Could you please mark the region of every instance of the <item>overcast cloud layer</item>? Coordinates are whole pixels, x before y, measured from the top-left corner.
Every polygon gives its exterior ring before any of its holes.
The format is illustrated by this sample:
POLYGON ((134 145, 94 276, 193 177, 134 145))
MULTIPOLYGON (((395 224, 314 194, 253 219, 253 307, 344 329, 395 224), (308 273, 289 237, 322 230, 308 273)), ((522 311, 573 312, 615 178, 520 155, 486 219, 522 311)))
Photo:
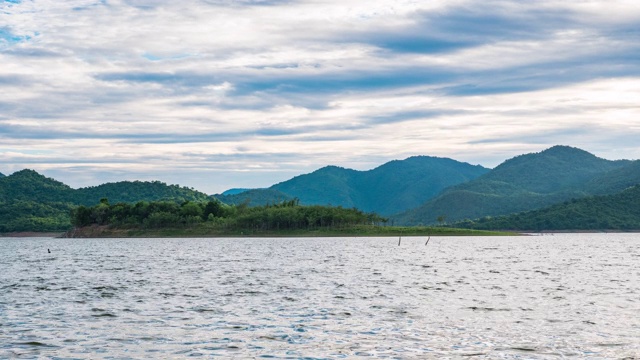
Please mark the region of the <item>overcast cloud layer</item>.
POLYGON ((166 2, 161 0, 0 0, 0 172, 7 174, 29 167, 76 187, 122 180, 157 180, 189 186, 212 194, 233 187, 263 187, 330 164, 364 170, 393 159, 417 155, 443 156, 491 167, 510 157, 560 144, 576 146, 608 159, 640 159, 640 1, 634 0, 527 1, 301 0, 199 0, 166 2))

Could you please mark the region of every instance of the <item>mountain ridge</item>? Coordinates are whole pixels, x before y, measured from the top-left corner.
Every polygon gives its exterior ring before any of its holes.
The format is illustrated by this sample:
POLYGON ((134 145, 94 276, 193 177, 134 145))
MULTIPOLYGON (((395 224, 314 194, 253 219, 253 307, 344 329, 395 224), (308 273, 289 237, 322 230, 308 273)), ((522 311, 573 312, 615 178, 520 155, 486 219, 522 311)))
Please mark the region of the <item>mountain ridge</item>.
MULTIPOLYGON (((506 160, 493 169, 461 162, 452 159, 427 156, 414 156, 401 160, 393 160, 369 170, 361 171, 330 165, 273 185, 269 188, 244 190, 232 195, 215 195, 224 202, 251 206, 278 203, 298 198, 302 204, 352 207, 390 217, 390 225, 423 225, 499 216, 539 209, 570 200, 596 195, 610 195, 640 184, 640 160, 605 160, 581 149, 568 146, 558 145, 539 152, 519 155, 506 160)), ((207 201, 213 198, 194 189, 158 182, 124 181, 77 189, 29 169, 24 169, 7 176, 0 176, 0 232, 11 227, 35 231, 58 229, 68 222, 69 208, 80 205, 93 205, 106 197, 110 202, 167 201, 176 202, 207 201)))
POLYGON ((160 182, 132 182, 126 181, 115 183, 108 183, 93 187, 74 189, 63 183, 52 178, 47 177, 31 169, 24 169, 7 176, 0 177, 0 232, 27 231, 65 231, 71 226, 69 214, 74 207, 81 205, 94 205, 104 198, 108 198, 112 203, 162 200, 179 202, 210 199, 207 195, 188 188, 165 184, 160 182))
POLYGON ((536 209, 572 198, 591 195, 586 185, 589 181, 610 172, 616 171, 634 163, 628 160, 605 160, 581 149, 568 146, 558 145, 539 152, 519 155, 505 161, 489 172, 469 182, 450 187, 435 197, 416 208, 391 216, 394 220, 401 224, 410 225, 436 223, 438 218, 444 217, 451 221, 459 221, 465 219, 474 219, 484 216, 495 216, 536 209))
POLYGON ((636 185, 614 194, 590 196, 577 199, 573 199, 547 207, 541 209, 497 217, 486 217, 472 221, 466 221, 454 224, 453 226, 474 229, 494 229, 521 231, 576 230, 640 230, 640 185, 636 185))
POLYGON ((274 185, 269 188, 299 199, 303 204, 316 205, 328 205, 348 207, 356 207, 366 212, 374 211, 385 216, 418 205, 447 187, 474 179, 490 170, 479 165, 473 165, 447 158, 424 156, 414 156, 403 160, 393 160, 369 170, 361 171, 334 166, 326 166, 308 174, 304 174, 274 185))

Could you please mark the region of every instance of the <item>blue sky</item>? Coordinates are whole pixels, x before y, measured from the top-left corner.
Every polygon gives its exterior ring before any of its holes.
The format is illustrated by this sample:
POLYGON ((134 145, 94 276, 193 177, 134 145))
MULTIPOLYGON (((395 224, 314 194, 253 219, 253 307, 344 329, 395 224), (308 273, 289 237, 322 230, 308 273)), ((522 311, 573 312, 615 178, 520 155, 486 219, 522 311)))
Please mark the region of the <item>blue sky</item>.
POLYGON ((197 0, 177 2, 142 0, 0 0, 0 172, 7 174, 29 167, 78 188, 118 180, 159 180, 214 193, 233 187, 264 187, 329 164, 362 170, 414 155, 440 156, 492 167, 510 157, 560 144, 576 146, 608 159, 640 159, 640 3, 634 0, 522 1, 306 0, 197 0))

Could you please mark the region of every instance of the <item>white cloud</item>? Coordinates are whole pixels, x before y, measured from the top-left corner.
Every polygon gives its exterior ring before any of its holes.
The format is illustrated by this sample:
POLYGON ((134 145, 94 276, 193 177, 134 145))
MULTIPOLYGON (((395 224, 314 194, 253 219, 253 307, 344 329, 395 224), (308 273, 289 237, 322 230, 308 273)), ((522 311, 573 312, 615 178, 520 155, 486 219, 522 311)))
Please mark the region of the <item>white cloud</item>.
POLYGON ((419 154, 442 156, 493 166, 508 157, 560 143, 578 146, 607 158, 640 158, 640 152, 632 140, 638 133, 640 66, 636 64, 640 46, 634 26, 640 18, 640 8, 632 1, 583 1, 570 3, 550 0, 532 3, 503 0, 479 4, 472 1, 294 1, 257 5, 249 1, 66 1, 34 0, 12 5, 0 2, 0 28, 8 39, 0 49, 0 139, 0 172, 9 173, 26 166, 51 173, 76 186, 133 178, 180 181, 211 193, 237 186, 264 186, 330 163, 365 170, 385 161, 419 154))

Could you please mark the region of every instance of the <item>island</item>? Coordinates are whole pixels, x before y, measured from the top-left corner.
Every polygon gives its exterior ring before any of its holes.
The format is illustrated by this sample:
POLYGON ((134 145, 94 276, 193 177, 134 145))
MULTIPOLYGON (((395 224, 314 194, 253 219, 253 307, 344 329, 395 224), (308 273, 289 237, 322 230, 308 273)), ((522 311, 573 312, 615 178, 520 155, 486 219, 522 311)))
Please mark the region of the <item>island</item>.
POLYGON ((261 206, 227 205, 215 200, 206 202, 188 201, 181 203, 166 201, 141 201, 134 204, 122 202, 111 204, 105 197, 97 205, 90 207, 80 206, 71 211, 72 228, 62 236, 77 238, 114 237, 283 237, 384 236, 467 236, 514 235, 515 233, 452 228, 441 226, 388 226, 388 220, 375 213, 367 213, 354 208, 349 208, 314 205, 301 205, 297 199, 261 206))

